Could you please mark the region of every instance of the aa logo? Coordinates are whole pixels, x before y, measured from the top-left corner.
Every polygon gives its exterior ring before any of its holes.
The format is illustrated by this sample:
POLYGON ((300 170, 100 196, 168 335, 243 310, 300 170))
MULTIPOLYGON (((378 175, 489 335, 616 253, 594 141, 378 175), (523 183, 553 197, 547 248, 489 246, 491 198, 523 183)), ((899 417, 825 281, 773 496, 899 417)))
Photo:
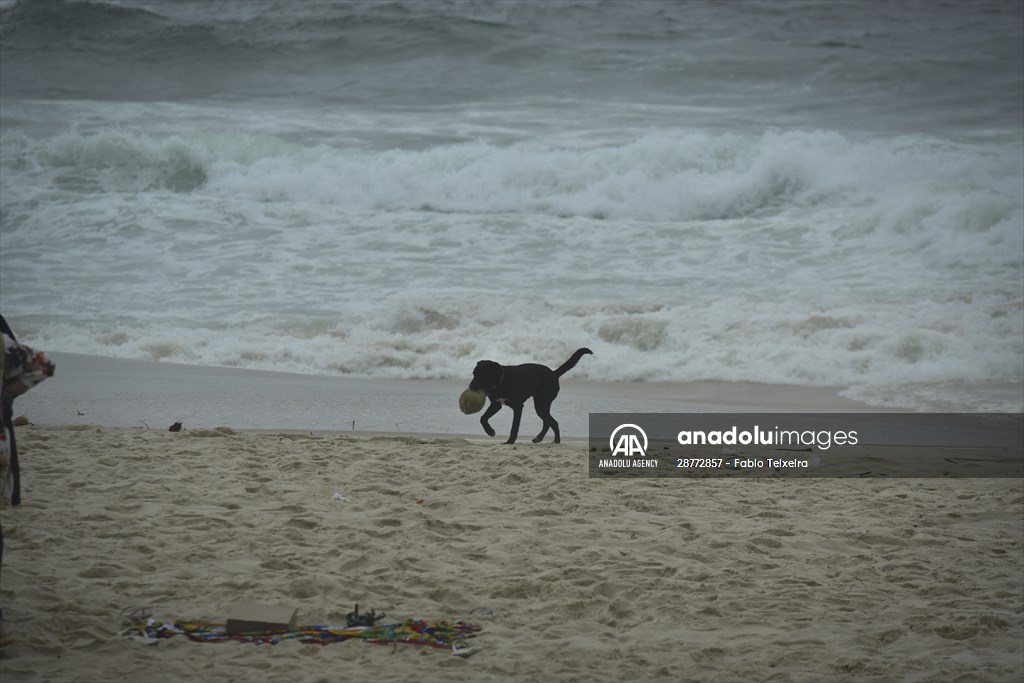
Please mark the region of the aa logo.
POLYGON ((609 439, 609 444, 612 456, 637 457, 645 457, 648 444, 647 436, 643 429, 634 424, 622 424, 613 431, 609 439))

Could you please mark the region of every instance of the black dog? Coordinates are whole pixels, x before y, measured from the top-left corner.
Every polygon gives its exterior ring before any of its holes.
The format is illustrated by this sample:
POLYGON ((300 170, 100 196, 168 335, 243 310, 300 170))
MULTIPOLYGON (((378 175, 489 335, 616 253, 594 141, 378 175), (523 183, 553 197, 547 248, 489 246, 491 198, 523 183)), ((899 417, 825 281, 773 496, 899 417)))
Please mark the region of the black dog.
POLYGON ((555 370, 543 365, 531 363, 513 366, 503 366, 491 360, 482 360, 477 363, 469 389, 486 391, 491 403, 480 419, 484 431, 491 437, 496 433, 487 420, 498 412, 505 403, 515 411, 509 437, 505 444, 511 444, 516 441, 523 409, 526 400, 532 396, 536 412, 543 422, 543 429, 533 440, 535 444, 543 440, 549 428, 554 432, 554 443, 560 443, 559 425, 550 413, 550 406, 559 393, 559 377, 574 367, 582 356, 593 353, 588 348, 580 348, 563 364, 555 370))

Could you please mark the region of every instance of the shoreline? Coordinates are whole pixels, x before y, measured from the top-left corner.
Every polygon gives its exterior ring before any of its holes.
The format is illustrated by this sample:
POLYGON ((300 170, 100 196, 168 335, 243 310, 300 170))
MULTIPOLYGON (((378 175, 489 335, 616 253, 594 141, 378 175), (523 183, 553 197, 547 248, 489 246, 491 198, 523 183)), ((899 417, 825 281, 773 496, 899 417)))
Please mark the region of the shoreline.
MULTIPOLYGON (((15 401, 15 413, 39 424, 95 424, 105 427, 138 427, 163 429, 180 420, 186 428, 226 426, 242 429, 483 435, 476 415, 465 416, 458 411, 457 398, 470 379, 471 367, 465 380, 411 380, 313 375, 235 368, 200 366, 53 352, 49 353, 57 365, 56 375, 15 401)), ((570 374, 562 379, 561 391, 552 411, 561 426, 563 438, 586 438, 589 414, 593 412, 804 412, 898 413, 908 411, 880 408, 839 396, 840 389, 743 383, 698 382, 688 383, 616 383, 573 379, 570 374)), ((521 437, 530 434, 540 425, 529 401, 524 411, 521 437)), ((499 434, 511 424, 511 410, 502 410, 491 421, 499 434)))

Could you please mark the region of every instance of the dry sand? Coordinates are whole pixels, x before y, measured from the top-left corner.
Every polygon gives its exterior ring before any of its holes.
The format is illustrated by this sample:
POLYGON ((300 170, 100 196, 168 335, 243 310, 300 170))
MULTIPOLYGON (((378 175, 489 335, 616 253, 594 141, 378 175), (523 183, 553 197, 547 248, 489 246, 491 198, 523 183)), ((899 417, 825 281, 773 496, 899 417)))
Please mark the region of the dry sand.
POLYGON ((191 429, 178 433, 154 429, 56 425, 19 428, 25 503, 2 512, 6 543, 2 579, 3 612, 16 641, 2 651, 0 678, 6 683, 26 681, 588 681, 1020 681, 1024 675, 1024 490, 1020 479, 588 480, 585 442, 507 447, 483 437, 372 435, 191 429), (149 646, 118 636, 120 610, 142 604, 164 619, 223 621, 233 604, 248 600, 296 606, 301 624, 340 623, 353 605, 387 611, 389 618, 466 619, 483 625, 482 652, 464 660, 433 649, 347 641, 321 647, 288 641, 275 646, 194 643, 180 636, 149 646))

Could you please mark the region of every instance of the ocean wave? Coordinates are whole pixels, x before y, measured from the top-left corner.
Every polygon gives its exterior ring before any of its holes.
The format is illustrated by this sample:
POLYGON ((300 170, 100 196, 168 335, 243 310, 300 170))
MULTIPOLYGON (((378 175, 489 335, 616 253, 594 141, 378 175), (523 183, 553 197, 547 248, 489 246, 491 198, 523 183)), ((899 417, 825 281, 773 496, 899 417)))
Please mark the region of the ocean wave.
POLYGON ((20 332, 55 350, 304 372, 399 377, 458 377, 479 357, 555 363, 580 344, 598 351, 579 376, 618 381, 709 380, 840 385, 883 405, 935 406, 944 387, 967 387, 956 401, 973 406, 970 385, 1021 381, 1024 148, 1020 128, 1020 2, 975 6, 910 2, 869 18, 858 3, 802 3, 798 21, 776 3, 168 2, 157 0, 44 3, 0 1, 0 44, 3 307, 20 332))
POLYGON ((125 101, 308 101, 343 106, 427 106, 566 97, 582 102, 679 106, 678 116, 694 119, 694 106, 727 112, 701 118, 703 125, 719 126, 724 118, 743 120, 747 126, 789 125, 822 115, 836 128, 920 130, 924 110, 928 124, 961 131, 968 124, 1014 129, 1021 118, 1020 3, 959 3, 900 2, 887 13, 865 14, 857 2, 760 3, 612 2, 296 2, 287 0, 182 2, 155 0, 20 0, 0 13, 3 88, 7 97, 125 101), (836 49, 852 42, 863 50, 836 49))
POLYGON ((299 202, 344 207, 353 211, 428 211, 479 214, 525 213, 639 221, 714 221, 766 216, 795 208, 858 209, 877 206, 876 219, 892 233, 914 232, 933 224, 975 237, 1020 219, 1020 187, 1024 179, 1020 145, 969 148, 925 136, 855 139, 831 132, 791 131, 756 134, 662 131, 618 139, 581 141, 565 135, 506 142, 473 139, 418 148, 375 149, 364 142, 327 144, 262 132, 208 130, 191 134, 155 135, 120 126, 98 131, 74 131, 38 140, 21 133, 4 134, 5 156, 13 163, 64 173, 70 171, 97 179, 105 191, 167 189, 259 202, 299 202))
MULTIPOLYGON (((383 65, 400 65, 407 70, 421 64, 435 65, 430 81, 437 88, 447 81, 437 60, 473 55, 485 62, 498 41, 507 43, 510 31, 498 12, 456 3, 300 2, 273 0, 234 2, 175 3, 162 0, 21 0, 5 7, 0 15, 8 88, 39 94, 87 93, 86 98, 158 100, 215 96, 287 96, 287 85, 301 83, 305 94, 323 89, 329 94, 344 89, 343 98, 351 101, 357 91, 352 81, 365 81, 364 97, 376 92, 373 81, 383 65), (74 64, 74 68, 49 69, 50 64, 74 64), (45 57, 22 58, 43 49, 45 57), (338 80, 339 72, 348 72, 351 76, 338 80)), ((517 40, 529 37, 529 32, 519 31, 517 40)))
MULTIPOLYGON (((106 321, 18 319, 19 332, 44 349, 117 357, 307 373, 398 378, 466 378, 478 359, 556 364, 582 344, 596 353, 574 376, 605 381, 652 382, 701 380, 843 387, 852 395, 879 405, 917 409, 977 402, 980 395, 933 392, 935 386, 1019 385, 1024 379, 1024 326, 1019 295, 987 295, 971 299, 918 301, 914 306, 893 302, 835 302, 809 310, 803 301, 756 302, 737 298, 719 301, 652 305, 616 304, 563 306, 515 301, 439 301, 431 297, 408 295, 346 309, 333 316, 289 315, 220 321, 213 325, 179 318, 147 322, 123 318, 106 321)), ((1000 409, 1021 410, 1020 397, 1010 391, 1000 409)))
POLYGON ((16 0, 0 7, 0 29, 6 37, 28 32, 51 31, 72 31, 86 33, 97 29, 110 37, 121 31, 144 28, 162 24, 165 20, 160 14, 141 8, 114 1, 94 0, 16 0))

